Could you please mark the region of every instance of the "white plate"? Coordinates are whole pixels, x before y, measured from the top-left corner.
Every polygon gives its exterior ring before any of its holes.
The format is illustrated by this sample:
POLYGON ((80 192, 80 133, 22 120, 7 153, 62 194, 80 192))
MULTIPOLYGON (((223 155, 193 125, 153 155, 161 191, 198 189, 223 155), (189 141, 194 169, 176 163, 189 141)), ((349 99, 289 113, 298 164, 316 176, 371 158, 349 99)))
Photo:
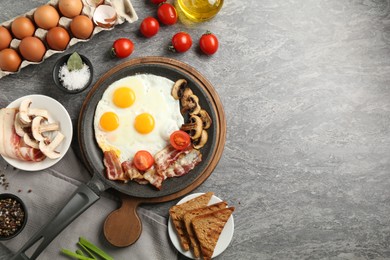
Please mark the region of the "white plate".
MULTIPOLYGON (((233 236, 234 230, 234 222, 233 215, 231 215, 224 227, 222 231, 216 246, 212 257, 214 258, 223 252, 227 248, 231 241, 233 236)), ((181 246, 180 241, 172 222, 172 220, 169 216, 168 226, 168 230, 169 236, 173 244, 178 251, 182 254, 191 259, 196 259, 191 250, 187 251, 184 251, 181 246)), ((180 200, 177 204, 183 203, 189 200, 204 194, 205 193, 195 193, 187 196, 180 200)), ((221 199, 213 195, 208 205, 223 201, 221 199)))
POLYGON ((20 98, 14 101, 7 106, 7 108, 16 108, 20 106, 21 101, 27 98, 32 99, 31 108, 37 108, 44 109, 49 111, 49 122, 59 122, 60 126, 60 131, 64 134, 65 138, 62 143, 58 146, 56 150, 60 152, 61 156, 56 159, 52 159, 46 158, 40 162, 31 162, 18 160, 2 156, 4 160, 16 168, 27 171, 37 171, 42 170, 48 168, 52 166, 60 160, 66 153, 70 146, 72 138, 73 132, 72 123, 69 115, 66 109, 57 101, 47 96, 41 95, 29 95, 20 98))

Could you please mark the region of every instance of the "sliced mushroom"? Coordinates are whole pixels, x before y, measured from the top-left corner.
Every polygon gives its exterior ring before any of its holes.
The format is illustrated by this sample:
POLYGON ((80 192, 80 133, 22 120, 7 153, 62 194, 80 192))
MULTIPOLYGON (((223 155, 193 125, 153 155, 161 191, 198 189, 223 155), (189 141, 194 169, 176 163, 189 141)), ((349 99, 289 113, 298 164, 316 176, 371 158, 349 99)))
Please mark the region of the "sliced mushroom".
POLYGON ((206 143, 208 139, 208 134, 206 130, 202 130, 200 138, 195 141, 194 140, 193 147, 198 150, 203 147, 206 143))
POLYGON ((41 122, 45 119, 43 117, 39 116, 38 116, 34 118, 32 122, 32 132, 34 139, 36 139, 38 141, 43 141, 47 138, 41 134, 45 132, 60 130, 59 129, 59 124, 57 123, 46 124, 41 122))
POLYGON ((28 133, 25 133, 23 136, 23 141, 29 146, 36 149, 39 149, 39 144, 36 140, 32 139, 28 133))
POLYGON ((44 141, 40 141, 39 144, 39 148, 44 155, 51 159, 56 159, 60 157, 62 155, 57 151, 55 151, 55 150, 64 139, 66 137, 60 132, 58 132, 54 139, 47 145, 44 141))
POLYGON ((24 125, 22 125, 22 121, 21 123, 19 116, 19 111, 15 116, 14 125, 15 129, 15 133, 16 132, 18 136, 23 137, 25 133, 26 133, 24 129, 24 125))
POLYGON ((189 96, 193 95, 193 93, 191 89, 187 87, 186 87, 183 92, 182 94, 181 101, 182 106, 184 106, 188 100, 189 96))
POLYGON ((191 108, 190 113, 190 115, 195 115, 199 114, 200 110, 201 110, 201 106, 199 104, 199 99, 196 95, 192 95, 188 98, 190 99, 195 103, 195 107, 191 108))
POLYGON ((195 115, 192 115, 190 118, 189 122, 184 124, 181 126, 181 130, 188 132, 191 137, 192 140, 198 139, 201 135, 203 127, 202 126, 202 121, 200 117, 195 115))
POLYGON ((19 107, 19 116, 20 120, 23 124, 27 124, 31 123, 31 119, 28 114, 28 111, 32 101, 29 99, 24 99, 21 103, 19 107))
POLYGON ((39 117, 35 117, 32 122, 32 133, 35 140, 39 141, 43 141, 45 138, 41 133, 40 131, 41 123, 44 119, 43 117, 37 116, 39 117))
POLYGON ((207 129, 211 126, 212 122, 212 120, 207 111, 203 109, 201 109, 199 113, 199 115, 203 123, 203 129, 207 129))
POLYGON ((187 112, 191 113, 189 114, 191 115, 195 115, 199 113, 201 109, 200 105, 199 104, 199 99, 196 95, 192 94, 193 95, 189 95, 184 101, 184 97, 183 96, 182 103, 182 111, 181 111, 183 114, 187 112))
POLYGON ((179 100, 183 95, 184 89, 185 89, 187 85, 187 81, 184 79, 178 79, 174 84, 172 88, 171 94, 175 100, 179 100))
POLYGON ((42 118, 48 119, 49 114, 47 110, 34 108, 29 108, 28 112, 28 116, 33 117, 33 118, 39 116, 44 117, 42 118))

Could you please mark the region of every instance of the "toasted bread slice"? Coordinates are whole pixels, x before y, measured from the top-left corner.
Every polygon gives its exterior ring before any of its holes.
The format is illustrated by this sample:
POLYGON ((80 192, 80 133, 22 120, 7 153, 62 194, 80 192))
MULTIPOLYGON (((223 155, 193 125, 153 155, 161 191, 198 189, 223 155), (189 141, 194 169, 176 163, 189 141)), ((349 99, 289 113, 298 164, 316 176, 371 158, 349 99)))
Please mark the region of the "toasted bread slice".
POLYGON ((198 258, 200 257, 200 247, 192 227, 192 219, 197 216, 213 212, 214 211, 222 209, 227 207, 227 202, 223 201, 202 208, 191 210, 186 213, 185 214, 183 218, 186 230, 188 235, 190 239, 190 246, 193 252, 195 257, 198 258))
POLYGON ((203 259, 207 260, 211 259, 212 256, 220 235, 226 223, 234 210, 234 207, 229 207, 199 216, 193 218, 192 223, 194 231, 199 242, 203 259))
POLYGON ((183 216, 187 211, 206 206, 210 200, 214 192, 208 192, 188 201, 178 205, 176 205, 170 208, 169 213, 172 219, 175 228, 178 235, 180 239, 181 247, 182 245, 183 250, 188 251, 189 249, 189 243, 190 243, 188 235, 186 232, 183 220, 183 216))

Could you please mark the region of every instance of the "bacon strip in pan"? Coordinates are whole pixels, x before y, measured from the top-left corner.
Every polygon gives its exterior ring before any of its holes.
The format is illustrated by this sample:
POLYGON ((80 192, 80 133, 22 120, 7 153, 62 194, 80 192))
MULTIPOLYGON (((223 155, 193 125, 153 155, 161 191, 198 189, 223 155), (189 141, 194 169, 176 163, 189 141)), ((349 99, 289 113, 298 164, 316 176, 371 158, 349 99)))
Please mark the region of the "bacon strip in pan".
POLYGON ((105 151, 104 154, 103 162, 106 168, 106 170, 107 178, 111 180, 121 180, 125 181, 126 180, 121 165, 119 158, 114 151, 110 150, 109 151, 105 151))
POLYGON ((104 164, 106 167, 107 178, 111 180, 117 180, 126 181, 132 180, 141 184, 145 184, 149 183, 159 189, 162 187, 162 183, 165 179, 184 175, 194 168, 198 164, 202 161, 202 156, 199 151, 190 147, 190 149, 179 151, 169 145, 155 155, 155 166, 144 172, 137 170, 131 161, 126 161, 121 164, 119 158, 114 151, 108 151, 104 152, 104 164))
POLYGON ((194 149, 190 146, 188 149, 179 151, 175 149, 170 145, 155 155, 155 162, 157 171, 159 175, 164 176, 164 179, 168 178, 181 176, 184 175, 194 168, 196 165, 200 163, 202 159, 202 155, 198 150, 194 149))

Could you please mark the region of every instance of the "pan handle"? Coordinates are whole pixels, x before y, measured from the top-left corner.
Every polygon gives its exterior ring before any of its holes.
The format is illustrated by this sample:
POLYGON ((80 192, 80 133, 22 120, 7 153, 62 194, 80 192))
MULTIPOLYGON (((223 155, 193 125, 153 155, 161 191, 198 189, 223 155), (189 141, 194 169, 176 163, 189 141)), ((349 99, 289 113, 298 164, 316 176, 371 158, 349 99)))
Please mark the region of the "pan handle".
POLYGON ((106 219, 104 223, 104 234, 108 242, 112 245, 118 247, 125 247, 130 245, 136 242, 140 236, 142 232, 142 224, 137 212, 137 208, 142 201, 138 198, 122 195, 121 194, 122 204, 120 208, 110 213, 106 219))
POLYGON ((96 173, 91 181, 78 187, 64 207, 56 214, 52 220, 48 223, 39 231, 13 256, 12 260, 36 259, 39 255, 61 231, 71 223, 76 218, 100 198, 100 193, 106 188, 97 177, 96 173), (27 256, 26 253, 33 245, 37 244, 35 251, 31 252, 31 256, 27 256))

